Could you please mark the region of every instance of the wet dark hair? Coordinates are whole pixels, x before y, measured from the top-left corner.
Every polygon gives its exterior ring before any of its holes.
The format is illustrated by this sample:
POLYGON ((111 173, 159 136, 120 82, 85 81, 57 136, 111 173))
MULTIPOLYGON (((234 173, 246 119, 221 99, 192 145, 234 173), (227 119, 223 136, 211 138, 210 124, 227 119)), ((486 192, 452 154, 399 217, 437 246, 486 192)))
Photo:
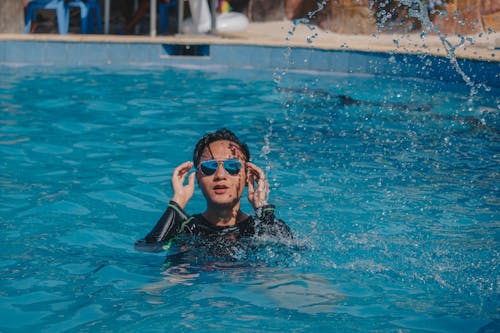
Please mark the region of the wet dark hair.
POLYGON ((198 142, 195 147, 193 154, 193 158, 194 166, 198 166, 202 154, 204 150, 209 144, 214 142, 223 140, 232 142, 238 145, 245 158, 245 162, 250 160, 250 154, 248 146, 244 143, 240 141, 236 135, 231 131, 225 128, 221 128, 214 132, 206 133, 198 142))

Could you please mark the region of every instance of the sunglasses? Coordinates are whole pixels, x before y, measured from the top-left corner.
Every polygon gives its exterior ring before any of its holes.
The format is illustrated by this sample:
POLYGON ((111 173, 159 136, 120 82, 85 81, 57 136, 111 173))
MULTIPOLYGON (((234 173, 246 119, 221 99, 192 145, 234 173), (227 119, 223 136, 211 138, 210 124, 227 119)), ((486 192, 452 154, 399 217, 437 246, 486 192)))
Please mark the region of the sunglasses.
POLYGON ((222 162, 224 168, 229 175, 234 176, 238 174, 242 167, 242 163, 238 159, 234 159, 220 160, 207 160, 200 163, 198 168, 204 175, 209 176, 213 175, 217 170, 219 163, 222 162))

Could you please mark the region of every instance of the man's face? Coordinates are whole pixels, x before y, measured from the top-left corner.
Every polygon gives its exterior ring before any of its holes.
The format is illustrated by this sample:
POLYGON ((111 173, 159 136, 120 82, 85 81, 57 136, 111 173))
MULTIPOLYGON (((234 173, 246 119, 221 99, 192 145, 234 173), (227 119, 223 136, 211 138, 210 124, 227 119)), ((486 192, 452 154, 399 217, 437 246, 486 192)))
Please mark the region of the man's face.
POLYGON ((245 159, 238 145, 230 141, 222 140, 211 143, 205 148, 200 159, 200 163, 209 160, 215 160, 219 161, 216 171, 211 175, 206 175, 198 169, 197 174, 197 179, 201 190, 207 201, 208 205, 212 205, 221 206, 226 208, 231 207, 238 203, 244 191, 246 182, 245 159), (222 161, 230 159, 237 159, 243 164, 238 174, 234 175, 229 174, 224 168, 222 161))

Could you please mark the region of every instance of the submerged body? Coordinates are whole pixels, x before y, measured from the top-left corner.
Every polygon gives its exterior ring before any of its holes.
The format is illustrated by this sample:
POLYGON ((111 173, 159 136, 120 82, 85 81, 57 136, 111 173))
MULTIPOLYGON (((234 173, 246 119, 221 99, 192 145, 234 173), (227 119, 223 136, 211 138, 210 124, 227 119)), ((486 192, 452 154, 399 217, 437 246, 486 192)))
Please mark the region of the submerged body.
POLYGON ((189 215, 175 202, 171 201, 167 209, 160 218, 153 229, 149 232, 145 238, 137 241, 135 245, 137 250, 149 252, 158 252, 168 249, 170 245, 170 241, 178 235, 184 233, 203 237, 208 239, 214 236, 235 242, 239 241, 242 237, 263 236, 274 237, 278 239, 292 239, 291 229, 282 221, 276 218, 274 212, 275 209, 273 205, 267 205, 262 207, 257 210, 255 216, 248 216, 243 220, 233 225, 227 226, 220 226, 214 225, 201 214, 189 215))

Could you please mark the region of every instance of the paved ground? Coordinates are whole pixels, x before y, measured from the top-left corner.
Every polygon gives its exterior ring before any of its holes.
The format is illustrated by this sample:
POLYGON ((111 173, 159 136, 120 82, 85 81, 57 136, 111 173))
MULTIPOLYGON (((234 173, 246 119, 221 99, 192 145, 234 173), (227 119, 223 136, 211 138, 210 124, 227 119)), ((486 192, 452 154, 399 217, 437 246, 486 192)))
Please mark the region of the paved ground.
POLYGON ((464 58, 487 60, 500 62, 500 33, 494 33, 470 36, 445 38, 444 40, 434 33, 422 37, 418 34, 396 35, 392 34, 356 35, 338 34, 300 24, 296 26, 290 21, 276 21, 261 23, 251 23, 246 32, 229 33, 214 35, 180 35, 151 37, 147 36, 101 35, 90 35, 70 34, 62 36, 57 34, 0 34, 0 40, 60 40, 77 42, 82 41, 107 42, 133 42, 142 43, 147 42, 193 44, 199 43, 220 44, 238 44, 261 45, 292 46, 312 47, 324 49, 346 49, 362 51, 372 51, 406 53, 427 53, 446 56, 447 50, 453 50, 457 57, 464 58))

